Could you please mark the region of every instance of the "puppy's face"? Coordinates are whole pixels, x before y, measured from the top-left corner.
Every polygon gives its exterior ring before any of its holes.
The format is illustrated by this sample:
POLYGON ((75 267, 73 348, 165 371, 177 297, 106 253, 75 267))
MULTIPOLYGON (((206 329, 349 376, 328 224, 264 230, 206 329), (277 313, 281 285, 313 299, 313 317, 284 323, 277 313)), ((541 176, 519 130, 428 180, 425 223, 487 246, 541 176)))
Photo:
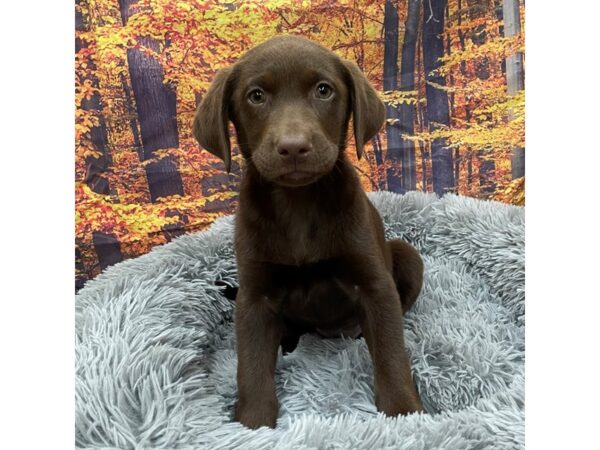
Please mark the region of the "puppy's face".
POLYGON ((357 151, 360 158, 363 144, 376 133, 384 119, 384 107, 373 89, 357 67, 322 47, 305 39, 291 36, 273 38, 248 52, 233 66, 219 72, 197 111, 194 126, 194 134, 202 146, 223 159, 228 167, 230 159, 229 138, 227 134, 227 123, 230 119, 236 128, 238 143, 245 158, 256 167, 261 176, 270 181, 285 186, 292 187, 310 184, 332 170, 343 148, 350 114, 354 114, 357 151))
POLYGON ((251 51, 237 65, 237 79, 232 97, 232 118, 238 134, 238 140, 244 156, 249 156, 262 177, 279 184, 293 186, 307 184, 332 170, 344 141, 349 114, 349 96, 340 61, 328 51, 302 40, 293 40, 281 46, 272 41, 269 46, 251 51))

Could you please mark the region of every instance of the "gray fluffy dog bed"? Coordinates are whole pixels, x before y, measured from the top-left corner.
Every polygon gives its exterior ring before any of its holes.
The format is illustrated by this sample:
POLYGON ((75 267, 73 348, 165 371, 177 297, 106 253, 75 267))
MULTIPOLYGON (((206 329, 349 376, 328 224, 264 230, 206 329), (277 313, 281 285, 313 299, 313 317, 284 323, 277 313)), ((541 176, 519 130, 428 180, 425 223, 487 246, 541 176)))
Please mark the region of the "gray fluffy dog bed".
POLYGON ((76 443, 79 448, 300 449, 508 449, 524 447, 524 209, 450 195, 438 199, 435 195, 412 192, 403 196, 380 191, 369 195, 385 221, 387 237, 400 237, 414 244, 422 254, 426 268, 424 288, 414 308, 405 316, 406 339, 412 362, 413 375, 428 413, 390 419, 376 412, 373 401, 372 363, 364 339, 327 339, 305 334, 294 352, 278 358, 276 377, 280 411, 277 428, 251 431, 232 421, 236 389, 236 359, 232 321, 234 303, 225 297, 223 285, 235 286, 237 282, 232 240, 233 217, 218 219, 208 231, 182 237, 141 257, 117 264, 87 284, 76 297, 76 443))

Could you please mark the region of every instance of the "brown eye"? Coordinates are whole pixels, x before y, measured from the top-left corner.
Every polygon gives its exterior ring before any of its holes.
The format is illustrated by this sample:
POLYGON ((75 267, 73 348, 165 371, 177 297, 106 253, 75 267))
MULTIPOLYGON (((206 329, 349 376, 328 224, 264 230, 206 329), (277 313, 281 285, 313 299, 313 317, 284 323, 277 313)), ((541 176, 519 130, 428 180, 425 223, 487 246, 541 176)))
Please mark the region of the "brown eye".
POLYGON ((328 99, 332 96, 333 92, 333 89, 329 84, 325 83, 320 83, 317 85, 316 92, 316 97, 323 100, 328 99))
POLYGON ((260 104, 264 103, 265 99, 265 93, 260 89, 254 89, 248 94, 248 98, 251 103, 256 104, 260 104))

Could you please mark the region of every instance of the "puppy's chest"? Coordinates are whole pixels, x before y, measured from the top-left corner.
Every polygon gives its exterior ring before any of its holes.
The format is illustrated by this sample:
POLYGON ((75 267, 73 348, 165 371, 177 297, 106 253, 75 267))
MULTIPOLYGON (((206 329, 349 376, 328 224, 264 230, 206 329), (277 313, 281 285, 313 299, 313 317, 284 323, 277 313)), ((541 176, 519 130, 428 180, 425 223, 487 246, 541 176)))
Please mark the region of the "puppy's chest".
POLYGON ((273 285, 275 295, 280 301, 281 312, 285 318, 293 322, 330 329, 336 326, 343 326, 355 321, 357 309, 357 304, 360 293, 359 287, 344 273, 343 266, 337 258, 299 266, 292 266, 272 265, 273 285))
POLYGON ((339 248, 339 235, 331 217, 324 217, 311 211, 305 211, 299 210, 280 214, 264 235, 262 240, 266 244, 264 248, 268 253, 267 258, 275 263, 297 265, 311 263, 336 256, 334 249, 339 248))

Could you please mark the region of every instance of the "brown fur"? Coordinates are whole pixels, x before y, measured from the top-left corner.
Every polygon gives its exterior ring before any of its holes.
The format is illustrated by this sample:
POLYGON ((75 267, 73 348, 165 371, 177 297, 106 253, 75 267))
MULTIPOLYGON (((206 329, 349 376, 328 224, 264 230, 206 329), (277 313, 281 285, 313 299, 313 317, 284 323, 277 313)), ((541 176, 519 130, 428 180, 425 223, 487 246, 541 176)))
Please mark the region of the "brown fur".
POLYGON ((287 36, 274 38, 252 49, 233 66, 218 73, 198 109, 194 124, 194 134, 203 147, 223 160, 230 168, 229 120, 235 125, 239 145, 246 162, 235 226, 235 243, 239 280, 235 321, 238 358, 236 420, 249 427, 275 426, 278 410, 274 378, 275 365, 280 344, 304 332, 317 330, 324 335, 351 334, 362 331, 374 363, 375 401, 378 410, 393 416, 422 410, 422 404, 413 383, 403 336, 403 315, 414 303, 421 289, 423 268, 421 258, 412 246, 399 240, 385 241, 382 219, 363 191, 355 170, 344 155, 349 118, 353 117, 356 146, 359 158, 365 144, 380 129, 385 117, 384 106, 367 80, 355 64, 343 60, 328 50, 303 38, 287 36))

